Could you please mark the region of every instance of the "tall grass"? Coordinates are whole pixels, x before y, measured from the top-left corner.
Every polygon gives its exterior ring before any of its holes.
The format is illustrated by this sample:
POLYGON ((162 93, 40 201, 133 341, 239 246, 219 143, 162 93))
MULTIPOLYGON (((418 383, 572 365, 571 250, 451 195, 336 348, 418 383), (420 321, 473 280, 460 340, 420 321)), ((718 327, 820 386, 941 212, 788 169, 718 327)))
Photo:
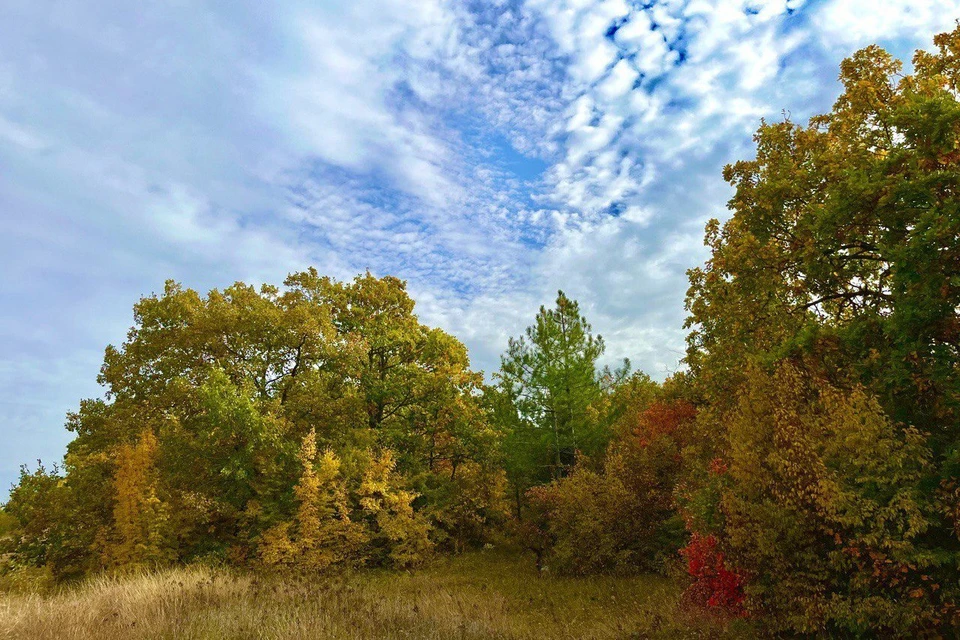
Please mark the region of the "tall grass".
POLYGON ((562 638, 745 637, 747 628, 729 626, 681 606, 679 587, 668 579, 654 576, 579 578, 539 577, 530 564, 508 555, 483 552, 442 560, 414 574, 371 571, 309 581, 265 577, 198 566, 123 577, 99 577, 55 595, 0 595, 0 638, 33 639, 223 638, 292 639, 344 638, 505 639, 562 638))

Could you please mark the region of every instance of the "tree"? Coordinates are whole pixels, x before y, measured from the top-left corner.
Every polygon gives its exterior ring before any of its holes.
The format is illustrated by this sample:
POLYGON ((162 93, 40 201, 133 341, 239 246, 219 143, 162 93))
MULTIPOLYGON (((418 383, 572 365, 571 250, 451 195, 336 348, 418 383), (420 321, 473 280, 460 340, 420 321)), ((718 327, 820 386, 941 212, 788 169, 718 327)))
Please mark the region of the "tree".
POLYGON ((152 567, 171 561, 175 554, 169 540, 171 534, 169 506, 159 497, 156 463, 159 452, 159 443, 154 433, 149 429, 145 429, 135 443, 127 443, 120 446, 115 457, 116 467, 114 476, 115 498, 113 513, 113 536, 105 551, 106 564, 125 568, 140 567, 152 567))
POLYGON ((712 428, 724 427, 726 443, 707 472, 719 478, 720 527, 702 518, 695 508, 686 510, 695 535, 714 536, 735 573, 748 578, 744 587, 747 608, 764 617, 764 627, 774 632, 854 634, 872 630, 888 636, 939 625, 950 608, 934 575, 936 562, 920 543, 933 521, 921 485, 931 457, 920 432, 895 425, 863 387, 837 388, 816 373, 785 362, 768 371, 757 365, 746 366, 747 381, 731 409, 718 416, 708 416, 712 428))
POLYGON ((485 465, 469 461, 455 467, 450 466, 450 474, 435 474, 431 483, 426 486, 424 495, 430 506, 426 511, 433 525, 432 537, 438 547, 458 553, 472 547, 477 548, 489 542, 502 539, 498 534, 508 519, 509 506, 506 495, 507 483, 505 471, 498 465, 491 463, 485 465))
POLYGON ((629 430, 621 426, 624 435, 613 441, 599 471, 580 464, 569 475, 529 491, 531 510, 535 515, 536 530, 527 532, 526 540, 532 543, 541 560, 562 573, 585 574, 607 571, 631 572, 662 569, 666 561, 676 555, 683 538, 683 529, 674 500, 674 490, 680 478, 682 464, 681 451, 688 442, 695 409, 685 401, 655 401, 636 413, 630 412, 632 425, 629 430))
POLYGON ((19 482, 12 490, 3 511, 16 521, 11 536, 12 548, 3 551, 10 551, 13 565, 47 569, 56 580, 68 579, 81 575, 97 566, 92 549, 96 532, 90 528, 78 509, 75 495, 57 466, 49 471, 40 462, 32 473, 25 466, 21 467, 19 482))
POLYGON ((336 342, 344 347, 340 370, 357 394, 353 429, 362 420, 368 430, 366 443, 395 451, 397 465, 404 472, 416 473, 430 468, 446 455, 457 455, 456 447, 439 448, 440 441, 452 444, 482 425, 474 420, 466 429, 457 416, 477 414, 476 397, 479 393, 482 377, 469 369, 469 360, 465 346, 446 332, 424 326, 413 312, 415 304, 406 291, 406 283, 394 277, 375 278, 369 272, 348 283, 336 282, 312 270, 290 276, 286 283, 300 298, 328 307, 337 338, 336 342))
MULTIPOLYGON (((580 313, 579 305, 560 291, 554 309, 540 308, 534 325, 528 327, 523 337, 510 340, 507 353, 502 356, 496 395, 489 400, 501 425, 508 427, 504 449, 508 452, 508 472, 519 491, 535 483, 562 477, 575 463, 580 452, 589 455, 602 452, 609 434, 597 415, 595 406, 603 397, 602 374, 597 371, 597 361, 604 351, 603 337, 591 335, 591 327, 580 313)), ((627 362, 617 376, 626 376, 627 362)))
MULTIPOLYGON (((727 166, 723 175, 737 188, 730 205, 735 215, 721 228, 715 220, 707 226, 707 243, 713 253, 705 268, 692 270, 688 305, 692 330, 687 360, 701 379, 736 386, 736 361, 744 353, 764 354, 815 353, 838 371, 849 366, 877 395, 892 418, 930 432, 937 455, 953 461, 960 436, 960 379, 956 366, 960 345, 960 203, 955 190, 960 177, 960 104, 954 90, 960 80, 960 29, 936 37, 938 53, 917 52, 914 75, 900 76, 901 64, 877 46, 868 47, 842 63, 840 78, 846 88, 831 113, 813 118, 806 128, 788 121, 762 125, 756 136, 757 158, 727 166)), ((942 471, 957 472, 952 461, 942 471)))
MULTIPOLYGON (((756 135, 757 158, 725 167, 724 176, 737 189, 729 205, 734 215, 724 224, 711 220, 705 237, 712 254, 705 267, 690 271, 688 361, 701 400, 700 467, 732 444, 730 415, 756 378, 750 378, 751 367, 774 368, 779 361, 803 362, 828 389, 860 389, 879 406, 857 405, 868 424, 889 419, 900 446, 919 447, 906 427, 916 428, 932 458, 921 467, 922 512, 934 519, 910 540, 932 563, 927 574, 936 585, 951 585, 952 593, 937 595, 945 613, 937 624, 956 622, 957 568, 960 564, 960 543, 949 504, 960 469, 960 381, 957 363, 960 352, 960 197, 960 126, 960 30, 935 37, 936 52, 916 52, 912 75, 901 75, 901 64, 876 45, 865 48, 842 63, 840 77, 845 89, 830 113, 812 119, 807 127, 788 121, 762 125, 756 135)), ((718 481, 702 480, 700 497, 718 481)), ((732 476, 724 482, 746 483, 746 478, 732 476)), ((713 525, 725 529, 722 512, 713 525)))
POLYGON ((320 572, 345 564, 358 564, 362 558, 362 548, 366 541, 366 535, 361 526, 351 520, 346 485, 340 474, 340 461, 332 451, 327 450, 317 459, 316 433, 312 430, 304 437, 298 458, 302 466, 302 472, 295 491, 298 506, 293 522, 283 522, 265 532, 260 545, 260 558, 267 566, 310 572, 320 572))

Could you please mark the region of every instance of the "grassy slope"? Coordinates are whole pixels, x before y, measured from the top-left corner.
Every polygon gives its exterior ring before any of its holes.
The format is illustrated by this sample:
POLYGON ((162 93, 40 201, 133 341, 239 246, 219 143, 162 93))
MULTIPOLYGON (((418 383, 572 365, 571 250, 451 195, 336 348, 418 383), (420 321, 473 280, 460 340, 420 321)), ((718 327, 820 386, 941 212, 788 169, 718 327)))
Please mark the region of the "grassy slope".
POLYGON ((0 595, 0 638, 103 638, 305 638, 511 638, 551 638, 744 637, 747 630, 724 626, 679 605, 679 588, 668 579, 653 576, 570 579, 537 576, 530 563, 509 555, 486 552, 442 560, 413 574, 370 571, 306 584, 195 567, 117 579, 99 578, 55 596, 0 595))

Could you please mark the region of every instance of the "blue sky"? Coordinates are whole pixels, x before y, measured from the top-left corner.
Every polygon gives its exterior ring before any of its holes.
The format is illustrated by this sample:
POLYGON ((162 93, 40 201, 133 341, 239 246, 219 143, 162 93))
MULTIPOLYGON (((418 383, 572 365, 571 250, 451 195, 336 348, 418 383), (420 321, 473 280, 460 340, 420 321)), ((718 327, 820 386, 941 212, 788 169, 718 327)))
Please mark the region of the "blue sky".
POLYGON ((366 269, 407 279, 422 320, 453 332, 470 347, 475 367, 493 371, 504 346, 560 288, 577 298, 607 343, 609 360, 626 357, 658 379, 676 369, 683 350, 685 270, 705 259, 701 230, 707 218, 724 216, 729 190, 719 175, 723 164, 751 155, 751 135, 762 117, 777 119, 787 109, 796 121, 828 109, 838 93, 837 66, 843 57, 874 41, 905 58, 960 18, 960 0, 660 0, 518 0, 500 1, 388 0, 241 2, 103 2, 7 0, 0 4, 0 472, 0 497, 15 478, 20 462, 58 461, 69 438, 62 421, 82 398, 101 394, 95 380, 105 344, 121 342, 132 321, 131 305, 172 278, 203 291, 239 280, 280 283, 286 273, 310 266, 343 279, 366 269))

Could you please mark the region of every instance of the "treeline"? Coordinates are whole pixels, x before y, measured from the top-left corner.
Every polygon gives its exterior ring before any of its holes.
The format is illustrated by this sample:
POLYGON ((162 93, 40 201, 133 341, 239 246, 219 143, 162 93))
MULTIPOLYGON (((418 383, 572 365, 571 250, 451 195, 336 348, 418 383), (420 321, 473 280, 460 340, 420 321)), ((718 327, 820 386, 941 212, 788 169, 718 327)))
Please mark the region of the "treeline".
POLYGON ((935 38, 935 52, 917 52, 910 75, 880 47, 868 47, 841 64, 843 92, 831 112, 803 126, 788 121, 759 127, 756 158, 726 167, 724 176, 735 188, 729 221, 707 226, 710 260, 690 273, 687 368, 660 384, 628 367, 599 368, 604 347, 573 301, 561 294, 509 348, 490 384, 470 368, 465 347, 453 337, 419 322, 402 281, 365 274, 346 284, 309 272, 290 275, 282 288, 239 285, 203 296, 174 284, 135 305, 135 324, 121 348, 108 347, 100 377, 107 398, 83 401, 66 425, 75 435, 61 468, 25 470, 3 510, 10 526, 5 572, 44 571, 59 580, 95 572, 200 560, 312 573, 353 566, 413 566, 431 556, 489 544, 515 544, 532 551, 541 569, 562 573, 663 571, 680 562, 690 579, 686 597, 718 615, 752 618, 768 633, 843 636, 949 635, 960 623, 960 28, 935 38))

